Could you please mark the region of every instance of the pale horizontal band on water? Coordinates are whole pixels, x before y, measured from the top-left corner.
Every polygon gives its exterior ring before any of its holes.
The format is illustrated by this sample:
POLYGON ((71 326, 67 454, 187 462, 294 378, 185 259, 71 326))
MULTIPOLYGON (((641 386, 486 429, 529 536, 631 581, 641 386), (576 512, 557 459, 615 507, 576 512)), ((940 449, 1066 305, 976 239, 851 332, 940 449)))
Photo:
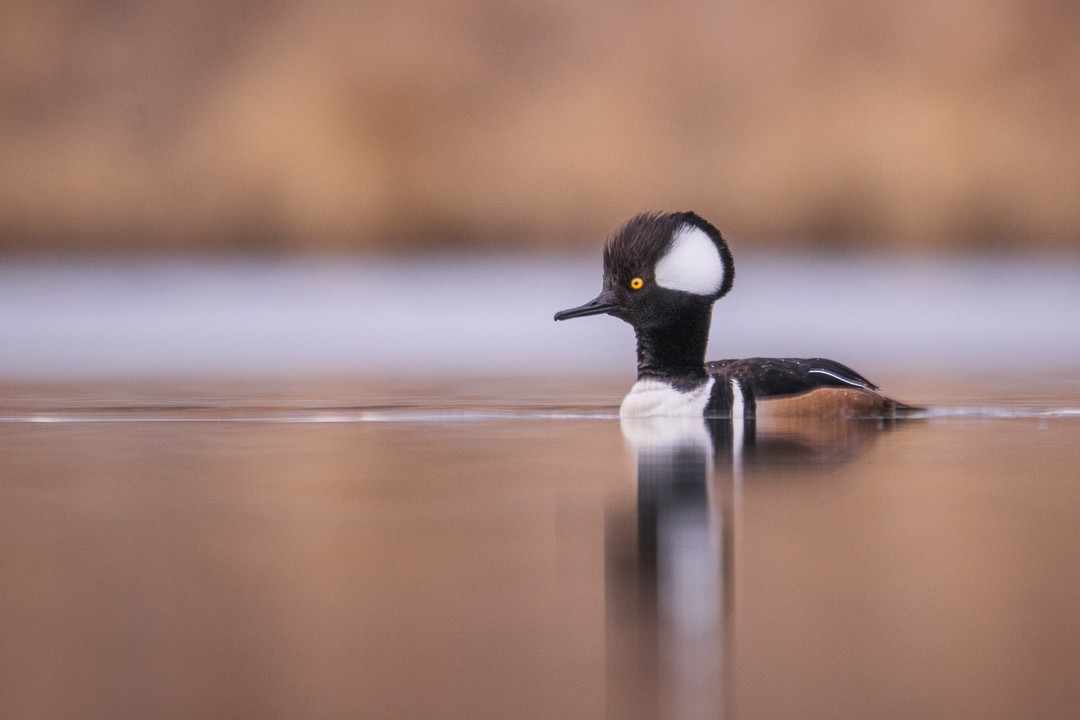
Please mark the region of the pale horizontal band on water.
MULTIPOLYGON (((0 410, 0 424, 158 423, 348 424, 357 423, 478 423, 532 421, 618 421, 618 408, 576 408, 508 407, 500 409, 463 406, 454 408, 417 406, 391 408, 342 408, 338 409, 268 408, 170 408, 166 407, 96 408, 41 410, 0 410)), ((1006 420, 1080 418, 1080 408, 1059 408, 1041 409, 1007 406, 937 406, 916 411, 898 422, 965 420, 1006 420)))
MULTIPOLYGON (((589 374, 632 378, 635 363, 631 328, 606 316, 554 324, 553 312, 589 300, 600 287, 599 247, 591 254, 568 257, 478 256, 387 258, 178 260, 6 260, 0 267, 0 378, 88 378, 142 376, 231 376, 313 374, 382 374, 433 377, 461 375, 589 374)), ((1080 369, 1080 256, 1036 257, 919 258, 886 256, 761 255, 739 252, 733 293, 716 306, 709 356, 827 356, 852 365, 873 379, 897 373, 956 372, 1044 372, 1080 369)))

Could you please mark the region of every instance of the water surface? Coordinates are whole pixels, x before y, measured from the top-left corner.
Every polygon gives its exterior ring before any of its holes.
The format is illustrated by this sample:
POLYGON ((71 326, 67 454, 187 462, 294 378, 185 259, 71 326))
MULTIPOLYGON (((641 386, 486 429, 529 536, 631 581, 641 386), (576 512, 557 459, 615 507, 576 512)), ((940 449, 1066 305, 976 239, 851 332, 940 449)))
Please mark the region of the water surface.
POLYGON ((340 381, 216 386, 185 384, 7 384, 0 413, 0 712, 3 718, 330 718, 351 717, 476 718, 1075 717, 1080 709, 1080 383, 967 385, 915 380, 900 397, 921 403, 936 392, 939 408, 916 420, 822 422, 748 428, 719 423, 620 423, 614 412, 620 388, 586 379, 535 379, 447 386, 340 381))

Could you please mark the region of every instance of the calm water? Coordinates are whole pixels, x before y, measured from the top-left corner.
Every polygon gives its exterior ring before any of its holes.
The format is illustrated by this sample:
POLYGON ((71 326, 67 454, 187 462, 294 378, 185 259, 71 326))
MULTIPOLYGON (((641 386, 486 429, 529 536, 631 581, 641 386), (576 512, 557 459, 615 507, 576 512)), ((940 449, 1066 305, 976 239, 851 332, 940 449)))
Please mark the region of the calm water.
POLYGON ((633 373, 632 333, 608 317, 554 324, 552 313, 593 297, 600 284, 598 248, 582 255, 430 258, 3 260, 0 274, 0 719, 193 718, 1074 718, 1080 707, 1080 257, 906 257, 737 254, 738 280, 715 314, 710 356, 827 355, 852 364, 902 400, 934 406, 924 417, 898 423, 842 422, 748 428, 698 423, 621 424, 614 410, 633 373), (268 381, 272 377, 345 379, 268 381))
POLYGON ((940 406, 921 418, 899 422, 830 422, 751 428, 690 422, 622 423, 613 414, 622 386, 562 378, 394 385, 350 382, 257 384, 7 384, 0 395, 0 710, 2 718, 1073 718, 1080 707, 1080 377, 1041 386, 1008 379, 963 385, 917 376, 892 389, 902 399, 940 406))

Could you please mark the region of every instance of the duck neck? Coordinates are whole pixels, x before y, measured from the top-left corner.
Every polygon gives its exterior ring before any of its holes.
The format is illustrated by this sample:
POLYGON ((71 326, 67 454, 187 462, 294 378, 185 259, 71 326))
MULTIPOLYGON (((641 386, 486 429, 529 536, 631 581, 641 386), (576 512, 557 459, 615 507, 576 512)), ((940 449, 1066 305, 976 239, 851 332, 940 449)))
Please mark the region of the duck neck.
POLYGON ((635 328, 637 341, 638 379, 649 379, 660 380, 681 390, 693 389, 707 381, 704 361, 711 319, 711 308, 701 312, 685 314, 673 322, 660 326, 635 328))

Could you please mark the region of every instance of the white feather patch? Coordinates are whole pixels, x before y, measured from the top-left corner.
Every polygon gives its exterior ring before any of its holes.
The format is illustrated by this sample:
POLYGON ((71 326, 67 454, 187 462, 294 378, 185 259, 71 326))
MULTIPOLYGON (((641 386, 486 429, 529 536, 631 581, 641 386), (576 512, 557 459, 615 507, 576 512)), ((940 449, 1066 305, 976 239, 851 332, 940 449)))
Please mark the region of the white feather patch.
POLYGON ((745 399, 741 384, 735 379, 731 379, 732 398, 731 419, 740 421, 744 420, 745 412, 745 399))
POLYGON ((852 386, 862 388, 867 388, 866 384, 855 380, 843 377, 835 373, 822 369, 815 368, 807 371, 809 373, 814 373, 828 376, 852 386))
POLYGON ((624 418, 633 417, 692 417, 701 418, 710 399, 715 378, 710 377, 700 388, 689 392, 680 392, 664 382, 650 379, 638 380, 624 399, 620 408, 620 416, 624 418))
POLYGON ((722 285, 726 271, 719 252, 714 242, 701 228, 688 224, 684 224, 675 232, 671 247, 656 265, 655 280, 658 285, 670 289, 683 291, 700 295, 710 295, 716 293, 722 285))
POLYGON ((732 425, 732 438, 733 458, 737 463, 741 458, 742 446, 744 442, 744 434, 746 417, 745 406, 745 396, 740 382, 735 379, 731 379, 732 401, 731 415, 732 425))

